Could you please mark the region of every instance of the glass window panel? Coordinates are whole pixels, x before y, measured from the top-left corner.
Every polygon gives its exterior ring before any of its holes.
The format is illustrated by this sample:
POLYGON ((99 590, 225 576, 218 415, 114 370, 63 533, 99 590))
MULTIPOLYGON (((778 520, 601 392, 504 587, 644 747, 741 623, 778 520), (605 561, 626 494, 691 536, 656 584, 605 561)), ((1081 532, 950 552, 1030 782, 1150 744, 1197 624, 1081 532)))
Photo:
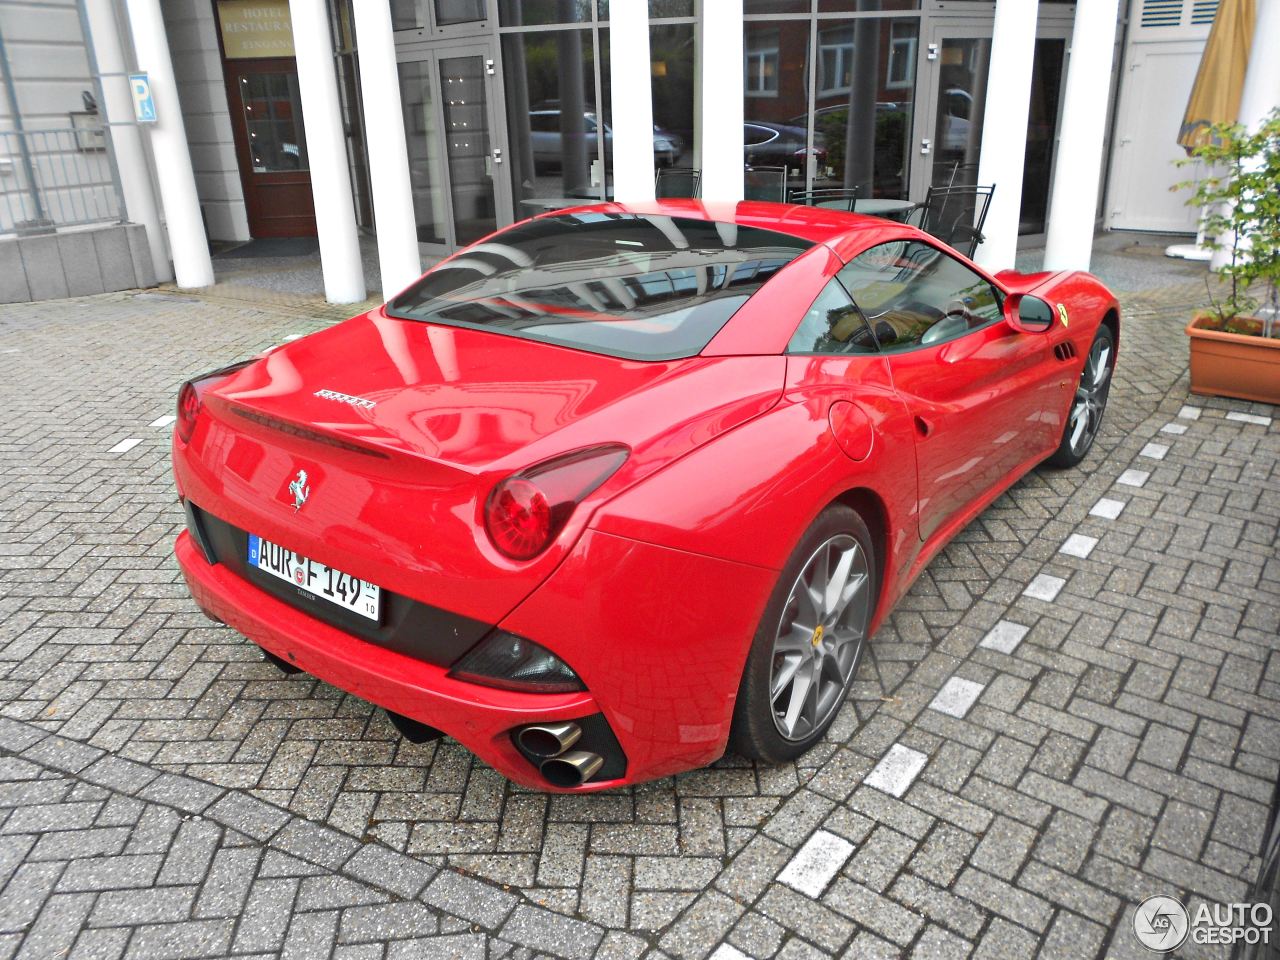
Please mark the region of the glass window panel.
POLYGON ((992 40, 985 38, 943 38, 939 55, 939 64, 936 119, 933 143, 931 184, 941 186, 972 186, 976 184, 982 132, 986 84, 992 40))
POLYGON ((416 29, 426 26, 419 0, 391 0, 390 5, 393 29, 400 30, 416 29))
POLYGON ((591 8, 592 0, 499 0, 499 16, 501 26, 529 26, 549 24, 590 22, 592 17, 591 8))
POLYGON ((781 167, 786 169, 786 180, 790 189, 801 189, 804 183, 808 114, 808 59, 810 24, 808 20, 788 21, 746 21, 744 30, 744 162, 753 167, 781 167))
POLYGON ((808 13, 811 9, 810 0, 744 0, 744 14, 808 13))
POLYGON ((806 313, 787 347, 787 352, 793 354, 873 354, 878 352, 876 342, 866 320, 838 281, 832 280, 824 288, 806 313))
MULTIPOLYGON (((504 33, 502 43, 511 176, 516 218, 527 216, 542 208, 520 203, 533 198, 600 198, 600 189, 591 185, 592 161, 598 159, 600 131, 596 129, 595 78, 592 35, 589 29, 504 33)), ((606 123, 603 133, 607 150, 612 136, 606 123)))
POLYGON ((894 352, 945 343, 1003 318, 1003 305, 998 291, 982 277, 939 249, 917 241, 895 241, 870 248, 850 261, 837 275, 871 326, 882 350, 894 352))
POLYGON ((398 65, 414 209, 419 243, 446 244, 446 227, 447 207, 442 184, 442 138, 439 126, 437 105, 433 102, 429 61, 403 62, 398 65))
POLYGON ((1066 40, 1058 38, 1037 38, 1035 46, 1021 209, 1020 234, 1043 232, 1046 228, 1055 135, 1062 85, 1066 40))
POLYGON ((859 197, 905 198, 909 187, 910 141, 913 116, 918 19, 863 18, 854 20, 819 22, 820 63, 815 111, 815 147, 820 150, 815 188, 857 189, 859 197))
MULTIPOLYGON (((690 24, 651 25, 650 40, 654 132, 654 151, 655 167, 693 167, 694 146, 695 61, 695 26, 690 24)), ((602 47, 606 36, 602 31, 602 47)))
POLYGON ((884 12, 916 10, 920 8, 920 0, 818 0, 818 9, 820 13, 884 12))
POLYGON ((435 0, 434 6, 436 24, 441 26, 485 20, 485 0, 435 0))
POLYGON ((440 59, 440 88, 443 102, 445 142, 456 245, 467 245, 495 230, 497 226, 496 201, 491 163, 487 82, 483 59, 480 55, 440 59))
POLYGON ((296 73, 248 73, 239 77, 244 120, 253 170, 255 174, 308 170, 306 143, 303 133, 302 108, 296 73))

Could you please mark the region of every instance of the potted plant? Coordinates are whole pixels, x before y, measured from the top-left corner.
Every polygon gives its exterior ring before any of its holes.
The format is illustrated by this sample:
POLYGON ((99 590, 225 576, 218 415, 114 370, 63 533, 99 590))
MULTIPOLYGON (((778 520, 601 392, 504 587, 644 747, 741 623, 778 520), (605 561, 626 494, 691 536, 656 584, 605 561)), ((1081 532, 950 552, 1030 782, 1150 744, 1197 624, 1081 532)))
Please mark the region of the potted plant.
POLYGON ((1191 392, 1280 404, 1280 113, 1278 109, 1253 134, 1239 124, 1216 124, 1209 141, 1193 149, 1193 159, 1202 160, 1213 173, 1193 185, 1196 191, 1189 202, 1204 208, 1205 246, 1230 256, 1215 272, 1222 282, 1220 300, 1210 288, 1211 308, 1197 312, 1185 329, 1190 338, 1191 392))

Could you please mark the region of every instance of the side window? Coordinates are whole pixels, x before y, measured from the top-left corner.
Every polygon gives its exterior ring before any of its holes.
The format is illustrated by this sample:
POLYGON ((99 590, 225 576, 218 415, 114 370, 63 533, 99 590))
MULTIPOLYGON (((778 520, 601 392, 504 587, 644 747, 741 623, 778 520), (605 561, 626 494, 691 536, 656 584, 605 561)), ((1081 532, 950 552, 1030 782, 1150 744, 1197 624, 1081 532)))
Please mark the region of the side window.
POLYGON ((837 275, 869 323, 882 350, 900 351, 946 342, 1003 318, 1003 306, 999 292, 985 279, 942 251, 919 241, 896 241, 870 248, 847 264, 837 275))
POLYGON ((873 354, 877 352, 876 343, 867 322, 838 281, 832 280, 824 287, 806 313, 787 347, 787 352, 791 354, 873 354))

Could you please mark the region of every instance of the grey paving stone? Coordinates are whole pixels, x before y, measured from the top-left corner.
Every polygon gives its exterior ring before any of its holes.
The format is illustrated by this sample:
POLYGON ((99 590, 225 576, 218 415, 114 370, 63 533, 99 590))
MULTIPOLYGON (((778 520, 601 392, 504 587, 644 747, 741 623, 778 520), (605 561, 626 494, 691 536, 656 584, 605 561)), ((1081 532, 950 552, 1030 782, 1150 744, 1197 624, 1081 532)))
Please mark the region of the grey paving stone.
POLYGON ((590 957, 603 938, 603 931, 594 926, 525 904, 519 904, 511 914, 499 932, 501 938, 536 949, 546 950, 573 960, 590 957))
MULTIPOLYGON (((442 871, 430 884, 422 895, 425 902, 442 910, 475 922, 491 930, 498 928, 511 914, 517 905, 517 897, 490 886, 450 871, 442 871)), ((529 921, 530 928, 536 933, 540 926, 535 921, 542 915, 538 913, 530 916, 529 921)), ((503 933, 504 937, 522 942, 519 938, 503 933)), ((536 947, 538 942, 527 944, 536 947)))

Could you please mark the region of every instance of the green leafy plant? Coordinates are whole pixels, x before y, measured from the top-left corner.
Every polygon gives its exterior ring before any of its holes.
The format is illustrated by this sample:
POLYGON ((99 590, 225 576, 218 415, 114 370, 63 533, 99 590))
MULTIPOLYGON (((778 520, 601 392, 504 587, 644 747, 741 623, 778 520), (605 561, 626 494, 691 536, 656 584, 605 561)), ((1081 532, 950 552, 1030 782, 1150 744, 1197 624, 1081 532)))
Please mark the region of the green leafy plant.
POLYGON ((1214 271, 1229 285, 1221 302, 1210 293, 1215 328, 1237 333, 1272 337, 1280 327, 1276 317, 1280 314, 1280 110, 1274 110, 1254 133, 1239 124, 1214 124, 1208 141, 1193 149, 1191 157, 1179 163, 1203 162, 1210 173, 1201 180, 1183 182, 1176 187, 1195 189, 1188 203, 1202 207, 1206 248, 1229 251, 1229 260, 1214 271), (1265 303, 1261 317, 1250 316, 1265 303), (1261 291, 1261 301, 1253 295, 1261 291))

